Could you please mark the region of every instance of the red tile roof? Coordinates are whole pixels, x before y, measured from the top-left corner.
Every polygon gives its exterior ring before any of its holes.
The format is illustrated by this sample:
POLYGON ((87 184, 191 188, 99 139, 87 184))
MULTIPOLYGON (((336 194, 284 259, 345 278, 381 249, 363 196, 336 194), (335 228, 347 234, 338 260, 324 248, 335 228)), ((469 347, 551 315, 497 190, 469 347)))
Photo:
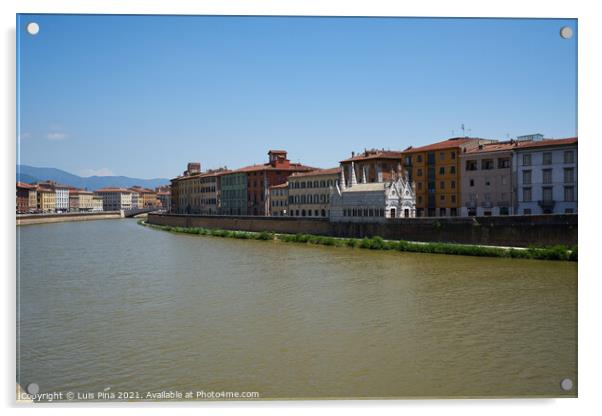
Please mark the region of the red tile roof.
POLYGON ((99 193, 114 192, 127 193, 131 192, 126 189, 122 188, 114 188, 109 187, 105 188, 97 189, 96 192, 99 193))
POLYGON ((273 166, 268 163, 262 164, 248 166, 241 168, 228 172, 229 173, 244 173, 248 172, 271 171, 294 171, 292 172, 305 171, 316 170, 316 168, 296 163, 292 163, 288 166, 273 166))
POLYGON ((28 189, 34 189, 37 187, 34 185, 22 182, 17 181, 16 183, 16 187, 18 187, 28 189))
POLYGON ((514 148, 517 149, 535 148, 540 147, 559 146, 575 144, 575 146, 578 142, 578 137, 571 137, 573 138, 553 139, 547 139, 535 141, 526 141, 516 142, 514 148))
POLYGON ((507 151, 512 150, 515 146, 516 142, 504 141, 506 142, 501 142, 482 145, 467 149, 465 153, 468 154, 479 153, 490 152, 503 151, 507 151))
POLYGON ((290 177, 292 179, 300 177, 316 176, 323 175, 327 175, 336 174, 340 173, 341 168, 340 167, 336 167, 334 168, 322 169, 318 169, 306 172, 297 172, 293 173, 290 177))
POLYGON ((401 160, 402 156, 402 151, 396 151, 382 150, 372 149, 374 150, 369 150, 359 154, 347 159, 340 161, 340 163, 344 163, 354 161, 370 160, 377 159, 397 159, 401 160))
POLYGON ((458 147, 465 144, 483 139, 478 138, 460 137, 455 137, 457 138, 452 138, 439 142, 415 148, 410 146, 402 152, 404 153, 410 153, 428 151, 450 148, 458 147))

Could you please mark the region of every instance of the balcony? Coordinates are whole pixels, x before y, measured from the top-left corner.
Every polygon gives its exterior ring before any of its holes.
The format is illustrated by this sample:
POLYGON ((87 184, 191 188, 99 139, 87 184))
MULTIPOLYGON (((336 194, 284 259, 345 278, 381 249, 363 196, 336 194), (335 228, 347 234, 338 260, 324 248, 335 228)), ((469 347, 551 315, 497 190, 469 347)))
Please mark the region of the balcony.
POLYGON ((555 202, 554 200, 540 200, 539 199, 538 204, 542 209, 553 209, 555 202))
POLYGON ((486 208, 491 208, 493 207, 493 203, 490 201, 484 201, 481 203, 481 207, 486 208))

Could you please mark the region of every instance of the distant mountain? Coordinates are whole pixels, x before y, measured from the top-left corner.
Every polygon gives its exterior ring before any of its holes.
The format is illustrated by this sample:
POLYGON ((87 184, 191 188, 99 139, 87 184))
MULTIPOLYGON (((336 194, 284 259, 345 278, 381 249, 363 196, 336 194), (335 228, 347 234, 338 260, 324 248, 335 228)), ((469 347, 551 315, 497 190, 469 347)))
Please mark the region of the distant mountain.
POLYGON ((17 165, 17 180, 22 182, 31 183, 48 180, 53 180, 60 184, 69 185, 80 188, 86 188, 89 190, 95 190, 105 187, 130 187, 136 185, 148 188, 154 188, 158 186, 169 184, 169 179, 162 178, 146 179, 133 178, 122 176, 101 176, 81 177, 56 168, 35 167, 26 165, 17 165))

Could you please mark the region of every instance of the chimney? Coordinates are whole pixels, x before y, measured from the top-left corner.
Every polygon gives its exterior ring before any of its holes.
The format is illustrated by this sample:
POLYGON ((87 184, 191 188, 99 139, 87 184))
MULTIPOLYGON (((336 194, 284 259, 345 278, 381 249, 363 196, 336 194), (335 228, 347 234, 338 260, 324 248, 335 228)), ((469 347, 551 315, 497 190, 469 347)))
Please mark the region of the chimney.
POLYGON ((355 156, 355 152, 353 150, 351 153, 352 158, 353 157, 355 156))

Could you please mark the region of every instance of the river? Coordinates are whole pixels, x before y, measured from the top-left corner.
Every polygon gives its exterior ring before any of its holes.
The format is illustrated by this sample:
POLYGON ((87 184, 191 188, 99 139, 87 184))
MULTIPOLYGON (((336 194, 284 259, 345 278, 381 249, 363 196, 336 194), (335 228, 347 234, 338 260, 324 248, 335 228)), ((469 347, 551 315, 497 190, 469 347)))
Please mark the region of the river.
POLYGON ((221 391, 258 392, 261 398, 448 397, 577 396, 577 263, 388 252, 175 234, 140 226, 132 219, 18 226, 18 311, 17 380, 23 387, 36 382, 41 392, 102 392, 221 391), (562 391, 560 381, 568 377, 576 383, 571 391, 562 391))

